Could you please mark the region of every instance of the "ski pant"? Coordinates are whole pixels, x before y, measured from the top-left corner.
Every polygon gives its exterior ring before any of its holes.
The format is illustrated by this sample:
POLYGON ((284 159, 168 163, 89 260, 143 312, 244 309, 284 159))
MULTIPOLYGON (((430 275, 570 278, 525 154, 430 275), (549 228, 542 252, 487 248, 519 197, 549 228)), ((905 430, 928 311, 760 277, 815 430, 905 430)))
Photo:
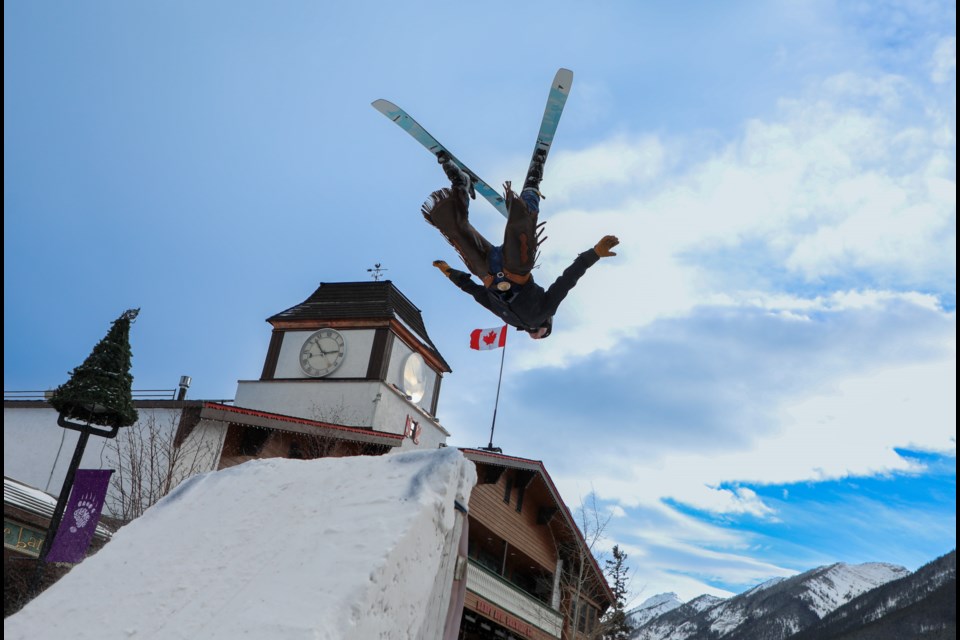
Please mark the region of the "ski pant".
MULTIPOLYGON (((435 226, 455 249, 470 272, 484 282, 491 276, 489 255, 493 245, 478 232, 469 221, 469 198, 465 189, 442 188, 430 194, 421 209, 423 216, 431 225, 435 226)), ((538 211, 538 196, 528 189, 521 198, 508 189, 506 200, 509 215, 503 236, 503 269, 509 280, 522 284, 528 281, 536 260, 538 211)))

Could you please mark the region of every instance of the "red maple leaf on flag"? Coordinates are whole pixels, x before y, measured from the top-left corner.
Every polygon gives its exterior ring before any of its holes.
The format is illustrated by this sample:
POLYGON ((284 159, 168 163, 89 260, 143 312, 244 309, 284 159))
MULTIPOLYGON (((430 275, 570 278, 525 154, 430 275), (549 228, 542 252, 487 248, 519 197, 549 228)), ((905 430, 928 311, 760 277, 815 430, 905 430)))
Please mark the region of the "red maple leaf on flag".
POLYGON ((507 334, 506 335, 507 325, 496 328, 474 329, 470 335, 470 348, 477 350, 488 350, 505 347, 507 334))

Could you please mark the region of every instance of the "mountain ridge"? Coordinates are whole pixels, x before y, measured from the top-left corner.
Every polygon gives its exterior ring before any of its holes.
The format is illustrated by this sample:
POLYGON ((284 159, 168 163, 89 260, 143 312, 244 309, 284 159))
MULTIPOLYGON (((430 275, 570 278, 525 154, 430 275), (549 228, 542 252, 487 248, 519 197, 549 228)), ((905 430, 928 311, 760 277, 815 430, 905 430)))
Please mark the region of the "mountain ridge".
POLYGON ((930 628, 932 634, 944 629, 955 628, 955 550, 912 572, 899 566, 881 562, 855 564, 837 563, 821 566, 789 578, 775 578, 736 596, 726 599, 703 595, 684 603, 674 594, 657 594, 627 614, 634 628, 631 640, 797 640, 870 640, 887 637, 885 627, 894 623, 887 616, 895 614, 903 618, 898 628, 930 628), (942 607, 953 594, 952 614, 942 607))

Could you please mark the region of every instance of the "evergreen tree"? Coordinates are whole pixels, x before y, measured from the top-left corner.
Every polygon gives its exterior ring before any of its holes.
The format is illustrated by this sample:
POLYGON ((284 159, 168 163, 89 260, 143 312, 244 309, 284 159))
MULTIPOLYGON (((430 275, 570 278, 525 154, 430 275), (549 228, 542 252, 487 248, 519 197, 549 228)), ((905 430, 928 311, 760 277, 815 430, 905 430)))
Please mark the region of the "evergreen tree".
POLYGON ((138 415, 133 403, 131 391, 132 379, 130 372, 132 354, 129 342, 130 325, 140 309, 133 309, 125 312, 113 323, 108 333, 95 347, 83 363, 72 371, 70 379, 54 391, 49 403, 65 417, 76 419, 86 423, 112 427, 124 427, 136 422, 138 415))
POLYGON ((628 555, 615 545, 612 550, 612 557, 605 560, 605 571, 615 598, 613 606, 606 614, 604 624, 604 640, 629 640, 633 629, 627 618, 625 609, 626 604, 628 576, 625 564, 628 555))

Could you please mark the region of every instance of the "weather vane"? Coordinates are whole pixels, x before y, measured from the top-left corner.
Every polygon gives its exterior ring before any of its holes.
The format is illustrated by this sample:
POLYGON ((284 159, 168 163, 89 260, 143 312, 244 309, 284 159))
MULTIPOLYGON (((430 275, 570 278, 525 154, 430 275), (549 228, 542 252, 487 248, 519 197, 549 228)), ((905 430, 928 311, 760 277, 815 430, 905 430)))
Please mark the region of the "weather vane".
POLYGON ((367 271, 371 273, 374 281, 379 281, 380 278, 383 271, 386 271, 387 269, 381 267, 381 263, 375 263, 374 268, 368 268, 367 271))

